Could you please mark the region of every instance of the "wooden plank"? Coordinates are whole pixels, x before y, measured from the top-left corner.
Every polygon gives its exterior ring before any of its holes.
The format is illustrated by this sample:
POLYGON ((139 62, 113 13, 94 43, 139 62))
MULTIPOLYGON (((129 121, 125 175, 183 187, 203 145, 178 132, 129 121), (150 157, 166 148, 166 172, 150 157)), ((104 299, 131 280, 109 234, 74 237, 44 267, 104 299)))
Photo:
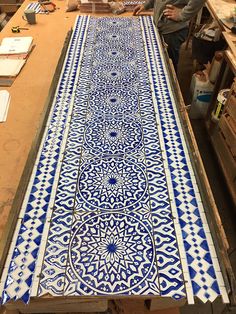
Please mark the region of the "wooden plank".
POLYGON ((1 306, 0 309, 0 314, 19 314, 19 311, 17 310, 10 310, 6 309, 6 307, 5 306, 1 306))
POLYGON ((232 95, 229 99, 229 100, 226 107, 226 112, 232 117, 230 118, 234 120, 234 123, 236 123, 236 97, 235 97, 232 95))
POLYGON ((6 19, 7 15, 6 13, 1 13, 0 16, 0 27, 1 25, 4 21, 6 19))
POLYGON ((225 61, 226 59, 227 64, 235 77, 236 75, 236 59, 231 50, 229 49, 228 49, 224 51, 225 61))
MULTIPOLYGON (((178 306, 178 302, 172 299, 172 302, 171 302, 170 298, 166 298, 166 307, 163 308, 161 307, 157 309, 152 309, 148 308, 149 304, 148 304, 150 300, 147 301, 147 302, 139 300, 136 301, 128 299, 124 300, 115 300, 111 302, 109 307, 112 311, 112 314, 165 314, 179 314, 180 312, 178 306), (174 307, 171 303, 174 302, 174 307), (169 303, 170 301, 169 306, 168 305, 168 301, 169 303)), ((155 298, 156 301, 162 303, 161 298, 155 298)))
POLYGON ((220 118, 219 125, 221 131, 228 145, 231 152, 234 157, 236 156, 236 138, 235 140, 236 134, 236 80, 234 77, 234 80, 231 86, 229 94, 224 108, 222 118, 220 118))
POLYGON ((233 54, 234 58, 236 57, 236 35, 235 35, 232 33, 224 32, 222 33, 224 37, 225 38, 227 43, 233 54))
POLYGON ((175 300, 171 298, 164 298, 160 299, 152 299, 147 301, 149 302, 146 302, 148 309, 151 311, 157 310, 174 308, 179 307, 177 308, 184 306, 186 302, 186 299, 184 298, 179 300, 175 300))
MULTIPOLYGON (((229 149, 234 157, 236 156, 236 134, 231 126, 230 120, 230 116, 226 113, 224 114, 223 114, 219 121, 219 128, 225 139, 226 144, 227 144, 229 149)), ((233 121, 232 118, 231 121, 233 121)))
POLYGON ((233 133, 234 133, 235 136, 236 133, 236 119, 235 119, 230 115, 228 115, 228 122, 231 128, 233 133))
POLYGON ((1 12, 10 13, 15 13, 17 11, 21 4, 0 4, 0 6, 1 12))
POLYGON ((58 297, 54 297, 50 299, 38 298, 32 298, 29 304, 24 304, 20 301, 12 302, 6 304, 5 306, 7 310, 6 314, 12 314, 10 312, 18 311, 22 313, 54 313, 77 313, 84 312, 88 313, 95 312, 105 312, 108 308, 108 300, 94 299, 93 300, 89 299, 88 300, 81 298, 75 298, 71 297, 65 298, 58 297))
POLYGON ((229 149, 221 132, 215 132, 211 137, 215 151, 222 168, 227 184, 232 196, 234 202, 236 205, 236 162, 231 153, 229 149))

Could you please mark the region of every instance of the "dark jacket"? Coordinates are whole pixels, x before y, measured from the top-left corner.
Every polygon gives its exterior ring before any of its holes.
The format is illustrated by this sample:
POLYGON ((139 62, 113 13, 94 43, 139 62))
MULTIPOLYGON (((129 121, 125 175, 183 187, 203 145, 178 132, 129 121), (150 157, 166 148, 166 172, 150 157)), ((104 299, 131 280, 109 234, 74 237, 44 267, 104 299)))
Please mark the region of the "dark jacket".
POLYGON ((147 0, 144 5, 145 9, 149 9, 154 8, 154 13, 153 15, 154 23, 162 34, 166 34, 171 33, 184 28, 188 27, 189 21, 192 17, 194 17, 204 4, 207 0, 147 0), (178 21, 174 21, 164 17, 163 12, 167 4, 171 4, 179 8, 182 8, 179 20, 178 21))

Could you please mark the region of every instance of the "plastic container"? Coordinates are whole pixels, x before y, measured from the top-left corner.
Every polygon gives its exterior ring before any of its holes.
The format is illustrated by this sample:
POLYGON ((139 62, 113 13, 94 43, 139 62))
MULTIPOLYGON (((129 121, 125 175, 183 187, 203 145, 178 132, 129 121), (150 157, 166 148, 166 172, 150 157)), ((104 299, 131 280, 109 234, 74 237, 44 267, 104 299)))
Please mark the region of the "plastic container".
POLYGON ((230 89, 223 89, 219 91, 217 98, 217 103, 214 111, 213 116, 215 119, 219 119, 222 114, 225 104, 227 100, 228 95, 230 91, 230 89))
POLYGON ((223 53, 219 51, 217 52, 216 52, 211 64, 211 66, 209 72, 209 81, 213 84, 215 83, 218 77, 220 70, 223 59, 223 53))
POLYGON ((209 80, 207 73, 204 71, 201 71, 194 73, 191 81, 190 90, 192 96, 191 107, 189 113, 189 117, 192 119, 198 119, 205 118, 205 117, 207 113, 211 98, 214 86, 209 80))

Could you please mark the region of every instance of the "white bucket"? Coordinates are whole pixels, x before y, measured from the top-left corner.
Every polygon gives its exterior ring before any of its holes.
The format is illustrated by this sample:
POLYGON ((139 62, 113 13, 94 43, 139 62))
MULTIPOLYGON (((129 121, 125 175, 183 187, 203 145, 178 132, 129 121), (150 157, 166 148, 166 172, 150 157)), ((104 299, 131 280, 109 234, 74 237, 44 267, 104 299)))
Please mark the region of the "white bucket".
POLYGON ((210 102, 214 86, 209 80, 205 73, 202 75, 195 73, 192 78, 190 89, 190 91, 192 95, 191 107, 189 113, 189 117, 192 119, 198 119, 203 118, 206 116, 210 102))

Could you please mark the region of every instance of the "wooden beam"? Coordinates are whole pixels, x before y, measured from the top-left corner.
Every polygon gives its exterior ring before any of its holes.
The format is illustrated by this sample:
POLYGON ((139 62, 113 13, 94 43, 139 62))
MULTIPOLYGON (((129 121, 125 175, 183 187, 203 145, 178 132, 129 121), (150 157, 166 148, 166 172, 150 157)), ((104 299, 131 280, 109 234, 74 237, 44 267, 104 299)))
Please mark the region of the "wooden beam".
POLYGON ((186 299, 184 298, 180 300, 175 300, 171 298, 163 298, 165 297, 160 298, 152 299, 145 302, 149 310, 150 311, 167 309, 174 308, 178 308, 184 306, 186 302, 186 299))
POLYGON ((19 314, 19 311, 17 310, 10 310, 5 307, 6 306, 1 306, 0 309, 0 314, 19 314))
POLYGON ((108 308, 108 300, 96 299, 90 300, 92 299, 77 298, 69 297, 65 298, 57 297, 53 297, 49 299, 45 299, 43 298, 31 298, 30 303, 25 305, 22 301, 10 302, 5 305, 6 309, 6 313, 2 314, 18 314, 18 311, 22 313, 27 313, 31 314, 36 313, 73 313, 71 312, 78 313, 83 312, 87 313, 100 312, 105 312, 108 308))

